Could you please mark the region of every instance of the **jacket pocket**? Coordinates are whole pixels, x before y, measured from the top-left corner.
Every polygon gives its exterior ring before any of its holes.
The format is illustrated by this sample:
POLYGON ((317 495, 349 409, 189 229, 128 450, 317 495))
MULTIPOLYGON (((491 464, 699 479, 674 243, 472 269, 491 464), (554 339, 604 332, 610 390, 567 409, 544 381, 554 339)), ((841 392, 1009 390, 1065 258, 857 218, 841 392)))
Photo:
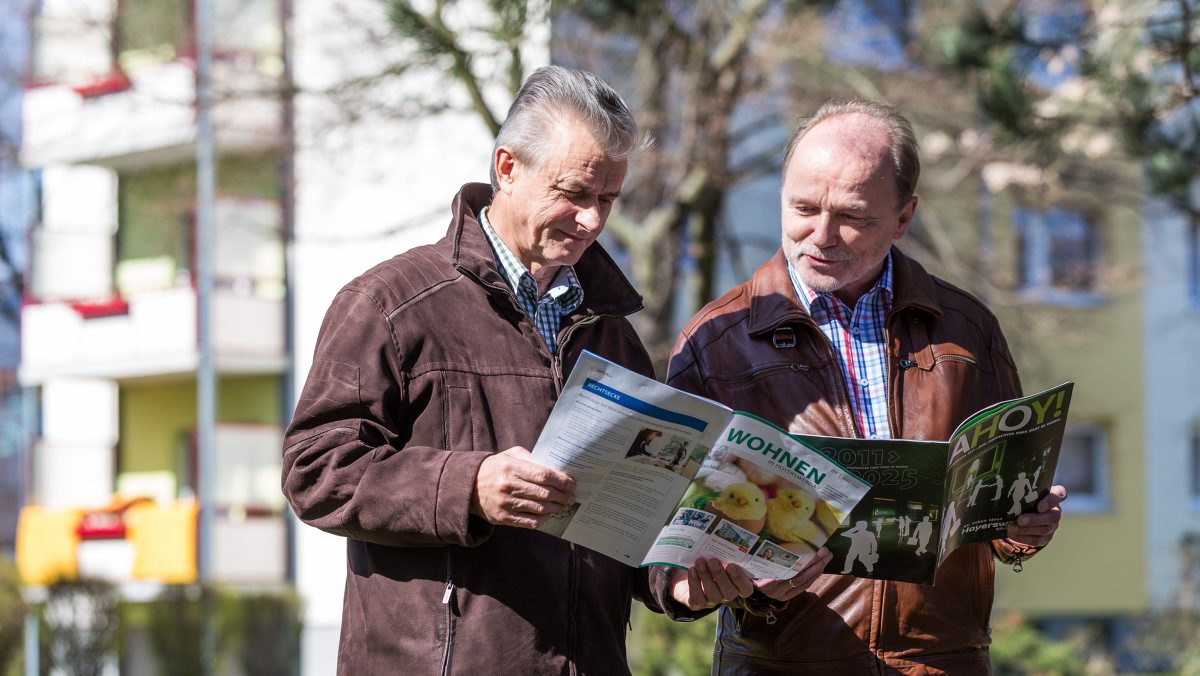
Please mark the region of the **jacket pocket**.
POLYGON ((443 391, 447 394, 443 401, 443 420, 446 449, 456 451, 473 451, 479 449, 475 421, 476 407, 474 399, 475 384, 461 374, 451 373, 442 373, 443 391))
POLYGON ((937 355, 934 360, 934 364, 935 366, 943 362, 955 362, 977 366, 978 362, 975 358, 967 355, 953 354, 937 355))
POLYGON ((708 376, 708 380, 717 383, 723 387, 732 390, 756 386, 763 380, 779 376, 787 376, 793 374, 805 374, 813 371, 814 367, 808 364, 792 362, 783 362, 758 366, 752 370, 742 373, 715 375, 708 376))

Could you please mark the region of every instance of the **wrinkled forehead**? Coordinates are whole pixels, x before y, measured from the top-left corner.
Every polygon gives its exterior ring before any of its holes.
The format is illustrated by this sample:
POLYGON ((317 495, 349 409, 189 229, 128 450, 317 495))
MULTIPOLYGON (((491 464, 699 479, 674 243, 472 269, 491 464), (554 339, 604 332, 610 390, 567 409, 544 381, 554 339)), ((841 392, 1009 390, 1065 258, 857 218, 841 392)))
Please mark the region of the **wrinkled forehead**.
POLYGON ((839 185, 851 192, 869 191, 877 197, 884 197, 891 192, 899 202, 896 171, 891 156, 890 138, 882 124, 872 118, 848 115, 825 120, 814 127, 798 144, 783 177, 785 192, 803 191, 811 181, 818 180, 839 185))

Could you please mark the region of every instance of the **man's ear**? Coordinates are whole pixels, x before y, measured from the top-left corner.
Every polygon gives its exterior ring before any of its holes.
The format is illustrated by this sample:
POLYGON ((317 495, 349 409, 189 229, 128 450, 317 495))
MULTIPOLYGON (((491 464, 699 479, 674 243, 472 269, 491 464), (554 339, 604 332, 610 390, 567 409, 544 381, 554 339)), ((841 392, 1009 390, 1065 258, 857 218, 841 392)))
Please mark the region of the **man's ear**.
POLYGON ((496 176, 500 191, 510 194, 517 172, 517 161, 511 149, 506 146, 499 146, 494 152, 493 162, 496 176))
POLYGON ((895 234, 893 239, 898 239, 904 235, 911 223, 914 217, 918 202, 918 196, 913 195, 900 213, 898 219, 898 223, 895 234))

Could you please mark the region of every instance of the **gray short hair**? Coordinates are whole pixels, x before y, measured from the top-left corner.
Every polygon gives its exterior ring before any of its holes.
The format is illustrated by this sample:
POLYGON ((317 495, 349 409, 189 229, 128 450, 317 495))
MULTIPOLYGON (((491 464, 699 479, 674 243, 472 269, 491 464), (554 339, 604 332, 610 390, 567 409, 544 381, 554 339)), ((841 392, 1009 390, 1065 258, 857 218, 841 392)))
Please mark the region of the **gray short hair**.
POLYGON ((782 170, 785 174, 796 147, 801 139, 820 122, 842 115, 861 114, 881 122, 886 126, 890 142, 890 153, 895 173, 901 206, 905 204, 914 196, 920 173, 919 147, 910 122, 896 108, 887 104, 854 97, 828 99, 811 117, 804 120, 788 142, 782 170))
MULTIPOLYGON (((610 159, 623 159, 643 145, 637 124, 631 112, 616 91, 592 73, 560 66, 547 66, 538 69, 531 74, 518 92, 498 133, 493 151, 502 146, 508 146, 519 159, 535 168, 540 167, 557 135, 551 133, 555 126, 563 124, 565 118, 571 118, 584 125, 610 159)), ((497 190, 499 186, 493 161, 490 171, 493 190, 497 190)))

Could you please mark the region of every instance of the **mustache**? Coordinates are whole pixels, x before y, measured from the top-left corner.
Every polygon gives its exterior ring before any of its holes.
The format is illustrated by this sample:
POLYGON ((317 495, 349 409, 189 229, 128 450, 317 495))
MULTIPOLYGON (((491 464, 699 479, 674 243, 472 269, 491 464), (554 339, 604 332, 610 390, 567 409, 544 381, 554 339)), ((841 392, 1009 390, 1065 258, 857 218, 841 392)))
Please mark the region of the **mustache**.
POLYGON ((822 250, 814 246, 803 244, 798 244, 792 250, 798 259, 801 256, 807 256, 828 261, 848 261, 853 259, 853 255, 849 252, 835 249, 827 250, 822 250))

